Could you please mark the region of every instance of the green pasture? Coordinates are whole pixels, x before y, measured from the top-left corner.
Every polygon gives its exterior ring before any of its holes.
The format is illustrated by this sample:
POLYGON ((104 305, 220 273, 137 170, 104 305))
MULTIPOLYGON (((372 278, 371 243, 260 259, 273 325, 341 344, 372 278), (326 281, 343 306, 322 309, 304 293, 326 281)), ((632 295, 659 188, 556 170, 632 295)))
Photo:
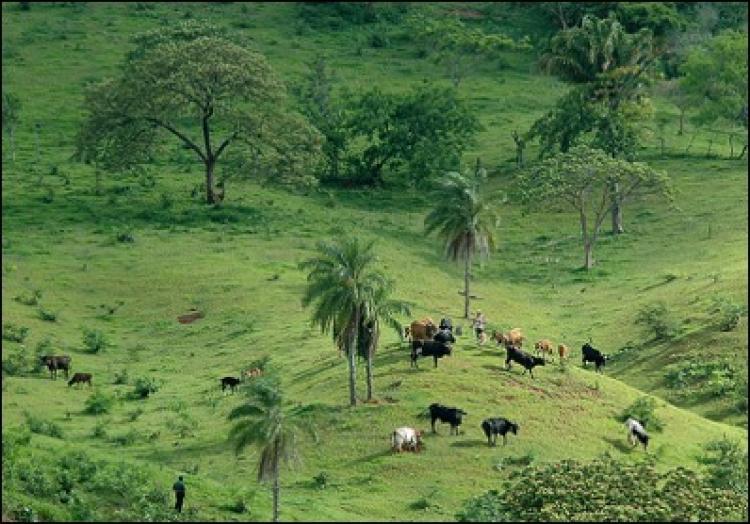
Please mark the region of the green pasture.
MULTIPOLYGON (((729 144, 715 141, 711 150, 719 157, 705 158, 712 132, 692 128, 677 137, 677 111, 658 99, 656 109, 666 119, 667 151, 662 157, 655 137, 641 157, 671 175, 677 190, 676 210, 654 199, 625 206, 625 235, 603 235, 593 254, 598 264, 589 274, 578 269, 584 258, 576 215, 544 204, 525 216, 511 198, 501 204, 497 251, 474 272, 472 308, 485 311, 490 329, 522 328, 529 346, 542 337, 571 347, 570 361, 536 368, 534 381, 517 366, 504 371, 504 350, 475 344, 462 313, 462 266, 445 263, 437 240, 423 234, 423 221, 432 197, 419 191, 285 190, 238 177, 229 180, 224 206, 214 209, 190 198, 190 191, 203 180, 200 165, 174 147, 154 163, 155 186, 147 189, 134 178, 104 176, 97 196, 93 169, 70 161, 86 83, 113 73, 135 33, 190 17, 212 20, 251 40, 287 82, 300 80, 306 61, 325 53, 343 85, 401 90, 423 80, 447 84, 442 73, 395 37, 390 48, 372 49, 357 29, 323 32, 296 27, 294 4, 162 4, 141 11, 133 5, 89 3, 80 10, 48 4, 21 13, 14 3, 3 3, 3 85, 23 103, 15 163, 10 163, 7 140, 3 139, 2 216, 2 322, 30 328, 22 344, 3 340, 2 353, 32 352, 47 337, 55 354, 71 354, 73 371, 93 373, 93 389, 116 398, 112 412, 97 416, 84 413, 89 387, 73 388, 44 374, 3 377, 3 430, 25 424, 24 411, 59 424, 64 440, 33 434, 32 453, 46 461, 61 449, 80 449, 97 459, 147 465, 156 484, 167 490, 178 474, 186 474, 187 506, 208 520, 267 520, 271 513, 270 490, 255 481, 257 455, 252 449, 237 457, 226 440, 229 411, 241 401, 241 394, 222 395, 219 378, 237 374, 254 360, 268 354, 281 369, 285 393, 299 403, 316 405, 319 443, 301 435, 301 463, 282 474, 282 520, 452 520, 465 499, 498 486, 514 467, 497 463, 529 454, 537 462, 604 455, 639 461, 644 451, 628 447, 624 427, 615 417, 642 394, 655 393, 665 431, 653 434, 650 449, 659 467, 696 466, 704 444, 723 435, 746 442, 747 415, 722 398, 682 401, 662 384, 665 365, 723 355, 747 375, 747 317, 730 333, 710 329, 709 298, 722 295, 747 305, 747 162, 727 159, 729 144), (441 359, 436 370, 426 358, 411 370, 407 346, 392 332, 385 333, 375 360, 376 403, 348 407, 347 368, 330 339, 309 326, 310 313, 299 304, 306 279, 296 264, 312 255, 316 243, 348 234, 374 240, 381 266, 396 283, 396 297, 413 303, 413 318, 449 316, 465 329, 452 356, 441 359), (468 412, 461 436, 449 436, 447 425, 426 436, 423 454, 390 454, 389 433, 400 425, 430 428, 420 414, 432 401, 460 407, 468 412), (655 343, 634 320, 640 308, 660 299, 684 330, 677 340, 655 343), (479 426, 489 416, 506 416, 521 426, 505 447, 489 448, 479 426), (601 375, 580 366, 580 346, 590 338, 601 351, 616 355, 601 375), (128 399, 134 379, 145 375, 161 380, 161 389, 146 400, 128 399), (82 329, 102 330, 110 345, 96 355, 85 351, 82 329), (241 491, 253 494, 250 513, 234 514, 228 507, 241 491), (192 307, 205 311, 205 317, 187 326, 176 321, 192 307), (40 290, 39 305, 26 305, 14 299, 40 290), (111 439, 134 431, 135 443, 120 446, 111 439), (56 313, 55 322, 40 319, 39 306, 56 313), (312 477, 326 472, 329 485, 319 489, 312 477), (91 436, 97 423, 106 427, 107 438, 91 436), (113 384, 121 370, 127 370, 129 384, 113 384), (134 242, 117 241, 121 232, 131 232, 134 242), (423 497, 439 505, 421 509, 423 497), (41 123, 37 144, 33 123, 41 123)), ((486 128, 465 161, 480 157, 490 171, 491 189, 510 189, 514 152, 511 130, 526 130, 566 88, 558 80, 537 75, 531 55, 511 55, 503 69, 487 64, 463 82, 460 93, 476 107, 486 128)), ((88 494, 86 500, 116 518, 117 504, 88 494)), ((358 366, 359 393, 364 396, 364 364, 358 366)), ((54 517, 61 506, 39 502, 54 517)))

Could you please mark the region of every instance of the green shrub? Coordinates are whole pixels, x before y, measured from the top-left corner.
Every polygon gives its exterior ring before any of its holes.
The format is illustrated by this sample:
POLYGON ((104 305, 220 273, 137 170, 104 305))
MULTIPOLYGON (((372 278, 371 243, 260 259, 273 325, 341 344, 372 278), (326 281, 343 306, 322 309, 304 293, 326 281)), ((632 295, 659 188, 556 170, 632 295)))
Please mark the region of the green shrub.
POLYGON ((317 488, 322 489, 326 488, 329 478, 328 472, 322 471, 319 474, 313 477, 314 484, 317 488))
POLYGON ((133 393, 136 398, 146 399, 149 395, 158 391, 160 387, 160 382, 152 377, 140 377, 135 380, 133 393))
POLYGON ((15 325, 14 323, 8 322, 4 322, 2 329, 2 339, 5 340, 12 341, 20 343, 25 339, 29 332, 29 328, 22 326, 15 325))
POLYGON ((114 402, 113 398, 100 391, 96 391, 85 402, 85 413, 96 415, 109 412, 113 406, 114 402))
POLYGON ((41 298, 42 294, 40 290, 36 289, 28 293, 24 293, 16 296, 14 298, 15 301, 25 305, 33 306, 38 304, 38 300, 41 298))
POLYGON ((713 297, 709 312, 713 317, 713 325, 722 331, 731 331, 736 328, 741 317, 747 315, 747 307, 744 305, 736 304, 730 299, 723 297, 713 297))
POLYGON ((115 232, 115 241, 122 243, 131 243, 136 242, 133 233, 132 228, 123 228, 115 232))
POLYGON ((636 316, 635 323, 643 326, 648 333, 652 335, 655 340, 669 340, 675 337, 679 332, 679 327, 677 323, 670 315, 667 306, 663 302, 659 302, 642 307, 636 316))
POLYGON ((655 415, 656 401, 653 397, 643 396, 639 398, 621 413, 617 420, 624 423, 630 416, 642 422, 647 431, 661 432, 665 424, 655 415))
POLYGON ((54 312, 48 310, 40 306, 38 310, 38 314, 41 319, 45 321, 54 322, 55 322, 57 318, 57 314, 54 312))
POLYGON ((739 442, 730 440, 725 435, 722 439, 709 442, 704 447, 704 453, 699 459, 707 468, 710 482, 712 486, 722 489, 730 489, 746 495, 748 491, 748 453, 743 451, 739 442))
POLYGON ((570 460, 534 465, 512 473, 499 490, 491 490, 466 502, 456 517, 459 522, 541 522, 548 521, 566 522, 585 521, 589 522, 628 521, 656 522, 667 521, 720 521, 735 516, 747 516, 747 496, 740 493, 718 489, 696 472, 680 467, 665 471, 657 471, 652 461, 625 463, 602 457, 589 462, 581 462, 570 460))
POLYGON ((117 372, 115 372, 114 384, 117 385, 127 384, 128 382, 128 373, 127 369, 122 369, 121 371, 117 372))
POLYGON ((12 352, 6 351, 6 357, 2 359, 2 372, 7 375, 12 376, 18 376, 23 374, 29 370, 30 363, 24 351, 16 352, 12 352))
POLYGON ((90 353, 98 353, 104 349, 109 345, 103 333, 99 330, 84 328, 83 331, 83 341, 86 351, 90 353))
POLYGON ((73 479, 78 482, 87 482, 94 476, 97 470, 97 464, 83 451, 78 450, 64 453, 58 460, 58 464, 61 469, 68 471, 72 474, 73 479))
POLYGON ((140 432, 134 429, 130 429, 129 431, 123 434, 117 435, 111 438, 110 440, 113 444, 122 446, 126 446, 134 444, 144 439, 140 432))
POLYGON ((28 411, 24 411, 23 414, 26 419, 26 423, 30 431, 33 433, 41 434, 55 438, 64 439, 62 428, 58 424, 33 415, 28 411))

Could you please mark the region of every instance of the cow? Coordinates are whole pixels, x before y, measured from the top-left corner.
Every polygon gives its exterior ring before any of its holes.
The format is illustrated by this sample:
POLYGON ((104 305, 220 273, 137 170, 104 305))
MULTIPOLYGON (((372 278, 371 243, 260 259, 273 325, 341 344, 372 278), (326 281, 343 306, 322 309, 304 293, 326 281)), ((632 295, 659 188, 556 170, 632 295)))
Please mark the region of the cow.
POLYGON ((447 343, 455 343, 456 340, 451 331, 447 329, 442 329, 434 335, 433 340, 438 342, 447 343))
POLYGON ((450 344, 434 341, 413 340, 412 342, 411 361, 411 366, 418 368, 417 359, 420 356, 433 356, 434 360, 434 366, 436 369, 438 359, 446 355, 450 356, 452 349, 450 344))
POLYGON ((258 377, 262 375, 262 370, 259 368, 251 368, 253 369, 249 369, 242 372, 242 378, 253 378, 258 377))
POLYGON ((234 392, 236 386, 240 384, 240 379, 228 376, 221 378, 221 382, 222 392, 229 388, 230 392, 234 392))
POLYGON ((430 317, 417 321, 411 322, 409 333, 412 341, 417 340, 431 340, 438 331, 438 327, 430 317))
POLYGON ((91 380, 93 375, 89 373, 84 373, 76 372, 73 376, 68 383, 68 387, 75 384, 80 384, 87 383, 91 388, 92 384, 91 380))
POLYGON ((637 446, 638 440, 644 446, 644 450, 647 450, 649 436, 645 430, 642 423, 631 417, 624 423, 628 431, 628 440, 632 446, 637 446))
POLYGON ((547 353, 551 357, 553 353, 553 349, 554 345, 550 340, 546 339, 542 339, 535 343, 535 348, 537 355, 545 356, 547 353))
POLYGON ((518 433, 519 428, 518 424, 512 422, 505 418, 499 417, 495 418, 490 418, 486 419, 482 422, 481 427, 487 437, 489 446, 496 446, 497 435, 500 434, 503 438, 503 445, 506 446, 506 432, 511 431, 514 435, 518 433))
POLYGON ((393 431, 391 435, 391 449, 395 452, 410 451, 419 452, 422 448, 422 432, 413 428, 407 427, 400 427, 393 431))
POLYGON ((512 346, 506 346, 506 368, 510 369, 511 365, 511 361, 517 362, 525 368, 524 374, 529 371, 533 380, 533 367, 538 366, 545 366, 545 361, 543 358, 531 356, 512 346))
POLYGON ((559 344, 558 347, 558 354, 561 361, 566 358, 569 353, 569 348, 564 344, 559 344))
POLYGON ((606 361, 609 357, 607 355, 603 355, 600 351, 592 347, 589 343, 585 343, 582 347, 582 363, 585 368, 588 361, 596 363, 596 371, 599 372, 601 367, 604 367, 606 361))
POLYGON ((452 322, 450 318, 442 318, 440 322, 439 329, 442 330, 447 330, 451 332, 452 334, 453 329, 452 322))
POLYGON ((505 333, 500 331, 494 330, 492 335, 498 345, 512 346, 520 349, 522 347, 523 341, 525 338, 522 333, 520 328, 515 328, 505 333))
POLYGON ((452 434, 455 429, 456 436, 458 434, 460 425, 462 424, 462 417, 468 414, 462 409, 444 406, 438 403, 434 403, 429 406, 433 434, 436 433, 435 422, 437 421, 450 423, 451 427, 450 433, 452 434))
POLYGON ((65 355, 61 356, 46 356, 40 356, 41 362, 47 367, 50 372, 50 379, 56 379, 58 369, 63 369, 65 377, 67 380, 71 359, 71 357, 65 355))

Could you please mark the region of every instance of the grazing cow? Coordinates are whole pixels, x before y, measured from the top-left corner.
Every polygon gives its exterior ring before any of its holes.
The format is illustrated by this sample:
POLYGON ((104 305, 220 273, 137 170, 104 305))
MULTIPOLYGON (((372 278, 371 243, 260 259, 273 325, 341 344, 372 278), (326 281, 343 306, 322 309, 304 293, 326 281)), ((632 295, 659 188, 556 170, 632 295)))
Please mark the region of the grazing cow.
POLYGON ((438 327, 430 317, 417 321, 411 322, 410 331, 411 340, 431 340, 438 331, 438 327))
POLYGON ((523 341, 525 338, 522 333, 520 328, 515 328, 505 333, 495 330, 493 333, 493 337, 496 341, 498 345, 503 344, 507 347, 508 346, 513 346, 520 349, 522 347, 523 341))
POLYGON ((221 378, 221 386, 223 392, 228 386, 230 392, 234 392, 236 386, 240 384, 240 379, 229 376, 221 378))
POLYGON ((550 340, 546 339, 542 339, 535 343, 535 348, 537 355, 545 356, 547 353, 550 357, 553 355, 553 351, 554 345, 550 340))
POLYGON ((438 333, 434 335, 433 340, 438 342, 447 343, 455 343, 456 340, 451 331, 447 329, 441 329, 438 333))
POLYGON ((605 366, 605 362, 609 357, 603 354, 598 350, 592 347, 589 342, 582 346, 582 360, 584 368, 589 361, 596 363, 596 371, 600 371, 600 368, 605 366))
POLYGON ((459 428, 462 423, 462 417, 468 414, 460 408, 447 407, 437 403, 432 403, 429 408, 431 419, 432 431, 436 433, 435 425, 436 419, 437 421, 450 423, 451 427, 450 434, 455 430, 456 435, 458 435, 459 428))
POLYGON ((509 430, 515 435, 519 431, 519 426, 505 418, 499 417, 495 418, 490 418, 486 419, 482 422, 481 426, 488 440, 488 445, 492 446, 496 446, 497 435, 500 434, 503 438, 503 445, 506 445, 506 434, 509 430))
POLYGON ((76 372, 73 376, 68 383, 68 388, 72 385, 77 384, 87 383, 91 388, 92 384, 91 380, 93 376, 89 373, 82 373, 76 372))
POLYGON ((531 356, 512 346, 506 346, 506 368, 510 369, 511 365, 511 361, 519 362, 525 369, 524 374, 529 371, 533 380, 533 367, 538 365, 543 366, 545 365, 545 361, 543 358, 531 356))
POLYGON ((253 369, 249 369, 242 372, 242 378, 254 378, 262 375, 262 370, 259 368, 251 368, 253 369))
POLYGON ((569 348, 564 344, 559 344, 558 347, 558 354, 561 361, 566 358, 569 353, 569 348))
POLYGON ((411 361, 411 366, 418 367, 417 362, 417 358, 420 356, 433 356, 434 360, 434 366, 436 369, 438 359, 446 355, 450 356, 452 349, 450 344, 434 341, 413 340, 412 342, 411 361))
POLYGON ((400 427, 393 431, 391 435, 391 445, 392 451, 396 452, 409 451, 420 452, 422 448, 422 432, 413 428, 407 427, 400 427))
POLYGON ((65 377, 67 380, 71 359, 71 357, 63 355, 64 356, 40 356, 41 362, 46 365, 50 373, 51 379, 56 379, 58 370, 61 369, 64 371, 65 377))
POLYGON ((627 419, 625 426, 628 431, 628 439, 631 445, 632 446, 636 446, 639 440, 644 447, 644 450, 647 450, 649 436, 645 430, 642 423, 632 417, 627 419))

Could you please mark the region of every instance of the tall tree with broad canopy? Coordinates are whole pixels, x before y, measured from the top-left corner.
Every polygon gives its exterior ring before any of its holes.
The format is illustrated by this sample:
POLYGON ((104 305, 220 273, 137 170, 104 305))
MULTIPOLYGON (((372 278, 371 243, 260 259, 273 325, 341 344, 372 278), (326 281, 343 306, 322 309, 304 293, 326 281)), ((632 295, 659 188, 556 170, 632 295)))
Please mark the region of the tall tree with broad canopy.
POLYGON ((499 217, 493 203, 497 197, 486 190, 487 174, 477 160, 477 165, 473 172, 462 174, 458 172, 449 172, 439 181, 439 189, 435 194, 436 207, 429 212, 424 221, 426 234, 436 233, 444 243, 444 252, 447 259, 451 261, 464 260, 464 318, 469 319, 470 303, 470 273, 472 261, 475 256, 488 257, 495 246, 494 232, 499 223, 499 217))
POLYGON ((602 222, 615 204, 616 199, 631 200, 650 194, 660 195, 669 203, 673 203, 673 193, 670 178, 664 173, 653 169, 644 163, 613 158, 603 151, 585 146, 575 146, 566 153, 559 153, 520 173, 516 179, 518 198, 528 210, 539 209, 550 203, 561 203, 578 212, 584 250, 584 268, 589 271, 594 265, 593 251, 599 236, 602 222), (621 188, 617 197, 612 189, 615 182, 621 188))
MULTIPOLYGON (((148 161, 169 138, 193 152, 204 166, 207 204, 217 203, 214 180, 216 166, 229 147, 251 147, 270 143, 275 150, 285 150, 277 141, 287 135, 298 141, 301 135, 315 141, 314 133, 304 133, 305 121, 291 117, 283 110, 284 86, 264 57, 225 38, 217 29, 201 24, 185 23, 174 28, 156 30, 136 38, 136 48, 128 54, 116 78, 106 80, 92 87, 85 97, 86 116, 78 138, 78 154, 84 161, 93 161, 109 170, 126 169, 148 161)), ((305 154, 309 149, 299 148, 305 154)))
POLYGON ((247 446, 256 446, 260 448, 257 476, 258 481, 271 481, 273 485, 273 522, 279 522, 280 492, 280 467, 283 462, 291 463, 298 460, 297 443, 298 434, 305 429, 317 441, 317 435, 309 417, 309 406, 291 406, 285 401, 278 376, 274 371, 267 369, 263 376, 255 378, 241 389, 247 394, 245 402, 232 410, 227 417, 236 423, 229 431, 229 440, 234 444, 236 454, 240 454, 247 446))
POLYGON ((303 307, 313 306, 311 323, 320 327, 323 333, 332 333, 336 345, 347 353, 349 372, 350 405, 355 406, 357 402, 356 391, 356 367, 357 341, 363 316, 369 320, 373 316, 365 309, 366 305, 374 305, 378 290, 388 287, 387 280, 383 274, 375 269, 376 256, 373 252, 373 242, 361 243, 358 239, 346 238, 339 241, 317 243, 317 255, 300 263, 298 268, 309 271, 307 278, 308 283, 302 299, 303 307))

